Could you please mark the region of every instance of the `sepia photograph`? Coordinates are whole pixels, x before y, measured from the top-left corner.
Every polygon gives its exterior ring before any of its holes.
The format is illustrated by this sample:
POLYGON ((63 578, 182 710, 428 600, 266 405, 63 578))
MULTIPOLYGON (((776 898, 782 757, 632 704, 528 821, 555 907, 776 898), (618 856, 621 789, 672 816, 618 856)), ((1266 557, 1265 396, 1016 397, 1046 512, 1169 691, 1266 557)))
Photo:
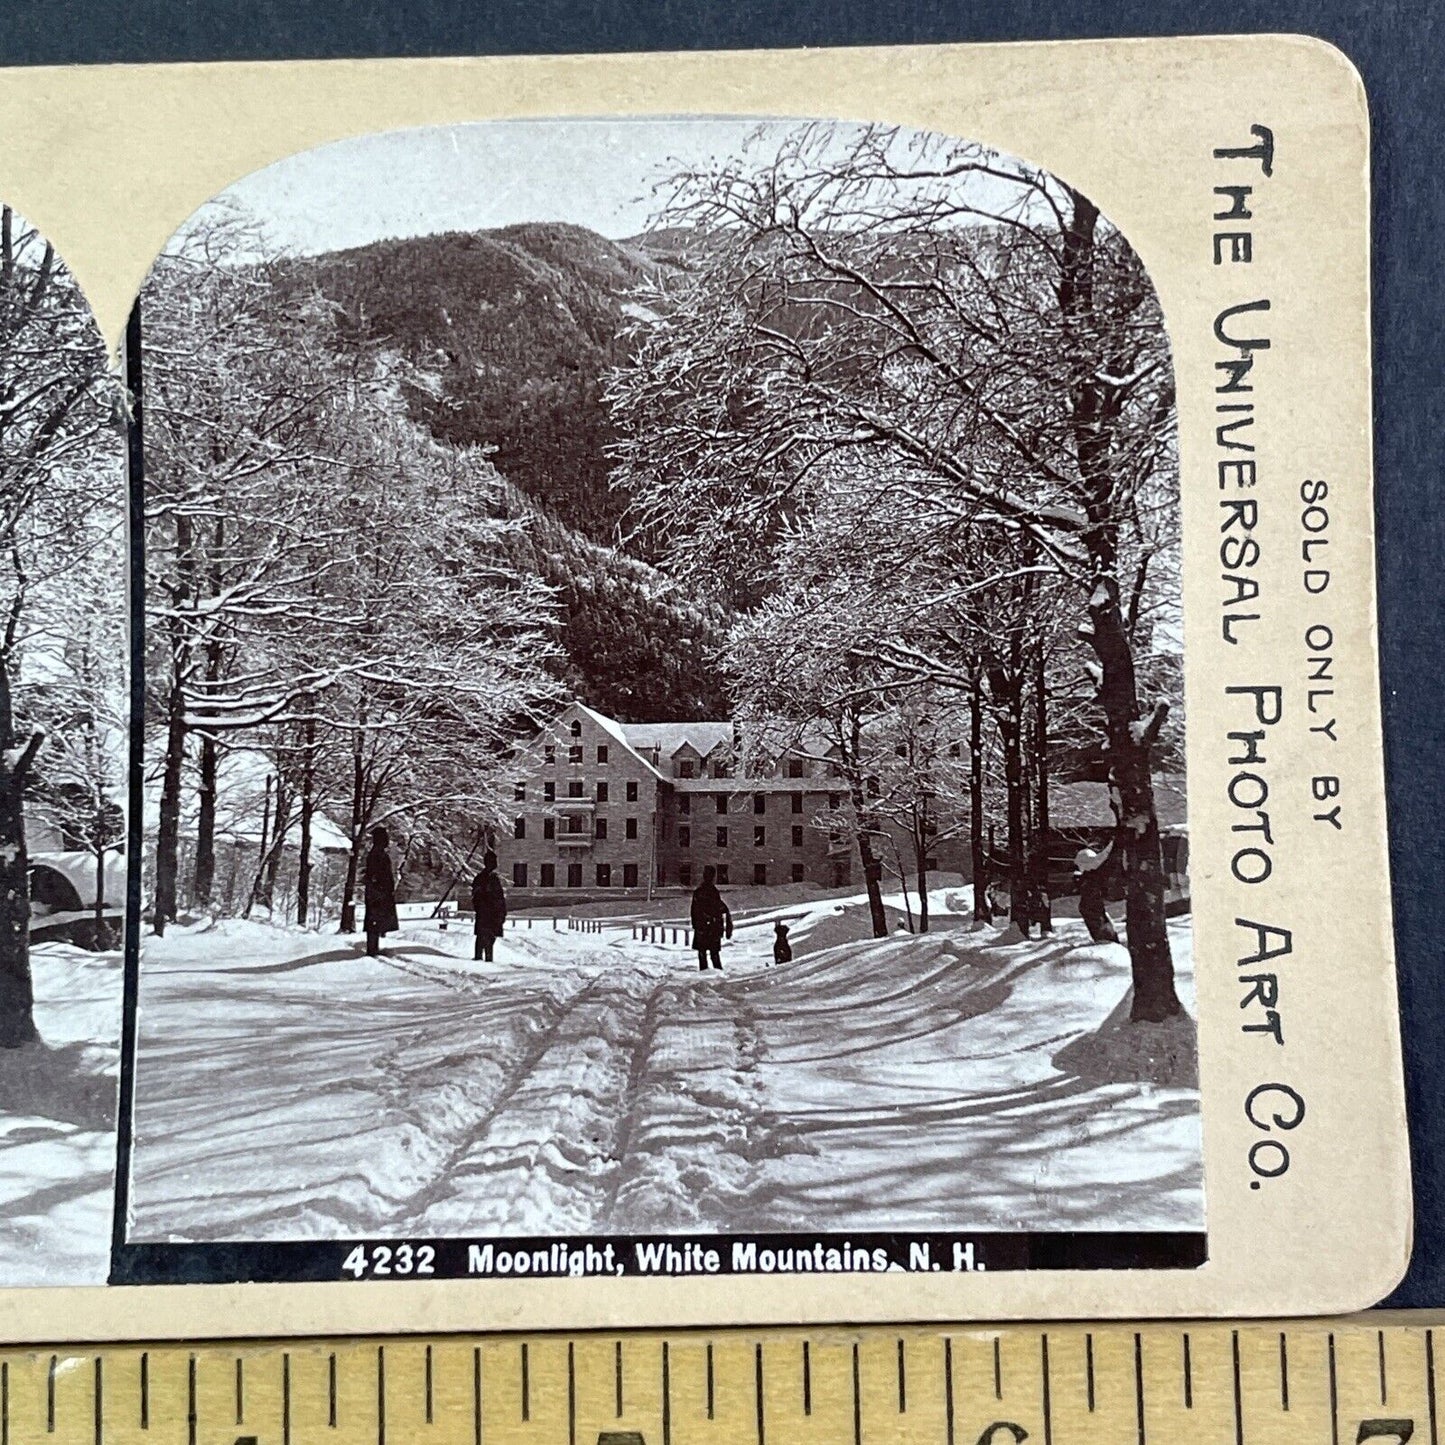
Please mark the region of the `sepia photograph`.
POLYGON ((0 204, 0 1285, 104 1283, 110 1262, 122 997, 122 922, 126 896, 128 659, 126 452, 122 393, 89 305, 52 244, 10 206, 0 204))
MULTIPOLYGON (((139 968, 119 1230, 150 1261, 210 1247, 229 1277, 272 1278, 276 1257, 214 1247, 462 1240, 512 1249, 550 1240, 767 1239, 778 1269, 908 1267, 848 1241, 918 1234, 977 1242, 979 1268, 1193 1266, 1204 1260, 1205 1218, 1189 873, 1177 425, 1170 335, 1149 273, 1127 238, 1067 179, 969 140, 873 123, 662 118, 492 122, 375 133, 298 154, 241 180, 192 215, 153 265, 130 325, 144 524, 142 745, 139 968)), ((50 742, 34 752, 35 782, 6 781, 5 833, 53 808, 70 935, 30 933, 51 979, 87 979, 116 963, 108 866, 126 800, 110 770, 115 691, 69 622, 9 662, 31 614, 15 601, 4 645, 6 768, 60 706, 90 740, 91 773, 50 742)), ((81 506, 71 475, 109 478, 79 570, 102 592, 121 576, 118 472, 57 458, 55 506, 81 506)), ((44 1026, 46 1044, 113 1067, 112 1014, 44 1026)), ((99 378, 85 385, 85 446, 118 453, 99 378)), ((10 593, 41 616, 44 587, 18 552, 10 593)), ((81 605, 88 627, 124 614, 114 600, 81 605)), ((2 986, 19 998, 9 919, 2 986)), ((7 540, 32 527, 6 496, 7 540)))

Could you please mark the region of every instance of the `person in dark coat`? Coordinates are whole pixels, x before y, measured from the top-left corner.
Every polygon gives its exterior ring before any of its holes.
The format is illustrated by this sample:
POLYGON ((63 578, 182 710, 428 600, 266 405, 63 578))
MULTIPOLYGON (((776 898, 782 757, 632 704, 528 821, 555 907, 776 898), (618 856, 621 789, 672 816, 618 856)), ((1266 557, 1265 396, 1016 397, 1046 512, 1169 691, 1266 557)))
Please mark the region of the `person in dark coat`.
POLYGON ((698 954, 700 970, 707 971, 709 964, 716 970, 722 970, 720 950, 724 937, 731 938, 733 929, 732 915, 715 884, 716 870, 711 864, 704 867, 703 880, 693 892, 691 903, 691 918, 693 933, 693 945, 698 954))
POLYGON ((775 964, 784 964, 792 961, 793 955, 788 935, 789 931, 785 923, 778 920, 775 924, 775 935, 773 949, 773 959, 775 964))
POLYGON ((386 827, 378 826, 372 830, 370 847, 365 864, 363 897, 365 920, 366 952, 373 957, 378 955, 381 935, 396 931, 399 925, 396 907, 394 870, 389 852, 389 835, 386 827))
POLYGON ((489 849, 484 855, 482 868, 472 881, 471 898, 474 915, 475 948, 474 959, 493 962, 494 943, 503 934, 507 911, 506 895, 497 870, 498 865, 495 853, 489 849))

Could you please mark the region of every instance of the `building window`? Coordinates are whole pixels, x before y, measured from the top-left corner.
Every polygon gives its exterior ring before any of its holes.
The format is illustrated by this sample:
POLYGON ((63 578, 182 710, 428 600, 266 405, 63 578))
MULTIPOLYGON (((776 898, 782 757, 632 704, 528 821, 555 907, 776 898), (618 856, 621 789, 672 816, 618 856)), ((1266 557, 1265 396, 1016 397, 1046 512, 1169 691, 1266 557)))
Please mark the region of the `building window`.
POLYGON ((549 802, 555 801, 556 793, 556 786, 554 781, 549 780, 544 783, 544 800, 549 802))
POLYGON ((582 727, 579 720, 574 719, 570 725, 570 735, 574 738, 579 738, 582 733, 582 727))
POLYGON ((753 867, 753 883, 756 885, 766 885, 768 880, 766 863, 756 863, 753 867))
POLYGON ((754 826, 753 843, 755 847, 762 847, 766 845, 766 828, 762 825, 754 826))
POLYGON ((596 752, 597 758, 598 765, 607 765, 609 762, 609 749, 608 745, 598 745, 596 752))
POLYGON ((549 888, 555 886, 555 865, 543 862, 540 866, 540 887, 549 888))
POLYGON ((583 761, 583 747, 579 744, 569 746, 568 761, 570 765, 580 765, 583 761))
POLYGON ((584 795, 584 781, 581 779, 571 779, 568 783, 568 794, 569 798, 582 798, 584 795))
POLYGON ((638 886, 638 865, 634 863, 624 863, 623 868, 623 886, 627 888, 634 888, 638 886))
POLYGON ((925 857, 924 864, 925 871, 937 871, 939 866, 937 857, 925 857))
POLYGON ((730 766, 725 762, 719 761, 714 764, 712 770, 712 776, 716 779, 724 779, 730 777, 730 766))
POLYGON ((605 781, 599 781, 596 786, 596 801, 600 803, 605 803, 609 801, 609 784, 605 781))
POLYGON ((544 764, 549 767, 555 765, 556 750, 554 745, 546 745, 544 748, 544 764))
POLYGON ((692 880, 692 865, 689 863, 682 863, 679 868, 679 881, 680 885, 686 887, 691 886, 692 880))
POLYGON ((514 800, 519 801, 525 801, 526 795, 526 788, 525 783, 517 782, 514 787, 514 800))
POLYGON ((608 836, 608 820, 605 818, 598 818, 595 822, 595 838, 600 841, 605 841, 608 836))
POLYGON ((840 804, 840 797, 836 794, 829 794, 829 801, 828 805, 830 810, 837 810, 840 804))
POLYGON ((680 848, 690 848, 691 840, 691 831, 689 826, 680 826, 678 833, 678 843, 680 848))
POLYGON ((520 816, 514 819, 514 839, 526 839, 526 822, 525 818, 520 816))
POLYGON ((514 862, 512 869, 512 879, 514 887, 523 888, 528 887, 528 867, 527 862, 514 862))
POLYGON ((687 816, 691 814, 691 795, 687 794, 680 794, 678 798, 678 804, 680 815, 687 816))
POLYGON ((716 882, 720 885, 729 885, 729 869, 727 864, 719 864, 716 868, 716 882))
POLYGON ((804 829, 802 825, 794 825, 791 830, 791 840, 793 848, 802 848, 804 845, 804 829))
POLYGON ((638 839, 638 820, 634 817, 628 817, 625 821, 625 838, 632 840, 638 839))
POLYGON ((581 835, 584 831, 584 824, 585 820, 581 814, 573 814, 567 818, 567 833, 570 835, 581 835))
POLYGON ((787 776, 790 778, 801 778, 805 776, 804 765, 804 759, 795 757, 788 759, 787 766, 787 776))
POLYGON ((543 838, 549 840, 555 838, 555 819, 549 817, 543 820, 543 838))
POLYGON ((695 777, 695 765, 693 761, 689 759, 679 760, 678 767, 678 776, 682 778, 689 779, 695 777))
POLYGON ((849 861, 845 859, 834 860, 833 867, 834 887, 840 887, 847 886, 850 881, 851 870, 849 861))
POLYGON ((582 884, 582 863, 570 863, 567 868, 567 887, 572 888, 580 888, 582 884))
POLYGON ((791 867, 791 878, 794 883, 801 883, 805 881, 805 865, 801 863, 794 863, 791 867))
POLYGON ((715 794, 715 805, 717 814, 726 814, 728 811, 728 795, 723 793, 715 794))
POLYGON ((607 888, 611 886, 611 865, 607 863, 597 863, 596 868, 596 883, 599 888, 607 888))
POLYGON ((638 801, 638 784, 635 780, 627 782, 626 787, 626 799, 629 803, 638 801))
POLYGON ((791 795, 791 811, 795 814, 801 814, 804 809, 804 795, 800 792, 793 792, 791 795))
POLYGON ((666 881, 666 872, 665 868, 659 865, 657 869, 656 878, 657 885, 660 887, 664 885, 666 881))
POLYGON ((765 815, 767 806, 767 799, 766 794, 760 793, 755 793, 753 799, 753 810, 756 815, 765 815))
POLYGON ((716 831, 716 846, 721 849, 725 849, 728 845, 728 829, 725 827, 719 827, 716 831))

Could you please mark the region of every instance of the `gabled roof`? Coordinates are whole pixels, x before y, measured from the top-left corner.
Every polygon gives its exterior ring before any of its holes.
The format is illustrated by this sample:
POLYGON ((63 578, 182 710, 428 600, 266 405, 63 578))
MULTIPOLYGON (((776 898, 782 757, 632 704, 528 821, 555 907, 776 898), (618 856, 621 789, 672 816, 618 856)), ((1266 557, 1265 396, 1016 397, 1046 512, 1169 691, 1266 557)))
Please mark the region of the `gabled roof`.
POLYGON ((638 752, 637 747, 628 735, 628 730, 624 725, 578 701, 571 704, 576 710, 587 717, 612 737, 642 766, 658 779, 664 779, 665 775, 661 771, 638 752))
POLYGON ((615 724, 621 729, 630 745, 635 748, 656 748, 661 756, 670 758, 683 746, 691 746, 701 758, 708 756, 721 745, 731 746, 733 739, 733 724, 725 721, 679 721, 642 724, 615 724))

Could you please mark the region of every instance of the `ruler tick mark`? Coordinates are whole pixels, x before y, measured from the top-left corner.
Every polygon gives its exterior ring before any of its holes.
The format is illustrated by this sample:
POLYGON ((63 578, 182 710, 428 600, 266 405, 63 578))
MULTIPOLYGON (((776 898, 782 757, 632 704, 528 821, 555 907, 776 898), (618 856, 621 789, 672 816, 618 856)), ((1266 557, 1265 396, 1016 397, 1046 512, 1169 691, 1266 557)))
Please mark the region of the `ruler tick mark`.
POLYGON ((9 1445, 9 1377, 8 1362, 0 1362, 0 1445, 9 1445))
POLYGON ((187 1392, 188 1396, 187 1413, 187 1433, 188 1445, 196 1445, 197 1435, 197 1400, 196 1377, 197 1363, 195 1355, 190 1355, 188 1362, 188 1377, 187 1392))
POLYGON ((1044 1332, 1041 1336, 1041 1365, 1042 1399, 1045 1445, 1052 1445, 1051 1379, 1050 1375, 1048 1334, 1044 1332))
POLYGON ((244 1399, 243 1360, 238 1356, 235 1362, 235 1422, 238 1426, 244 1423, 244 1399))
POLYGON ((852 1347, 852 1380, 854 1445, 862 1445, 861 1408, 860 1375, 859 1346, 856 1341, 852 1347))
POLYGON ((521 1415, 524 1423, 530 1419, 529 1351, 527 1342, 523 1342, 520 1346, 521 1415))
POLYGON ((429 1343, 425 1348, 424 1369, 425 1420, 428 1425, 433 1424, 433 1347, 429 1343))
POLYGON ((1281 1330, 1279 1337, 1280 1378, 1281 1382, 1281 1407, 1283 1411, 1288 1412, 1290 1408, 1289 1399, 1289 1376, 1287 1334, 1281 1330))
POLYGON ((377 1445, 385 1445, 386 1431, 386 1391, 385 1346, 378 1346, 377 1351, 377 1445))
POLYGON ((1087 1332, 1085 1340, 1086 1386, 1087 1409, 1092 1413, 1096 1406, 1093 1339, 1092 1332, 1087 1332))
POLYGON ((900 1337, 897 1342, 898 1403, 898 1410, 900 1414, 906 1412, 906 1377, 905 1342, 900 1337))
MULTIPOLYGON (((291 1361, 289 1352, 283 1352, 282 1361, 282 1445, 290 1445, 291 1437, 291 1361)), ((240 1423, 240 1405, 239 1386, 240 1378, 238 1372, 238 1423, 240 1423)))
POLYGON ((615 1378, 615 1418, 621 1418, 624 1412, 623 1367, 623 1346, 620 1339, 615 1342, 614 1356, 615 1378))
POLYGON ((473 1445, 481 1445, 482 1439, 482 1364, 480 1347, 474 1347, 472 1380, 473 1392, 473 1445))
POLYGON ((1436 1390, 1433 1339, 1433 1329, 1426 1329, 1425 1336, 1426 1375, 1428 1417, 1430 1430, 1430 1445, 1438 1445, 1436 1390))
POLYGON ((1002 1400, 1001 1340, 1000 1336, 995 1336, 993 1343, 993 1372, 995 1400, 1002 1400))
POLYGON ((709 1419, 714 1419, 714 1363, 713 1346, 710 1342, 706 1348, 706 1391, 707 1415, 709 1419))
POLYGON ((1134 1344, 1134 1369, 1137 1437, 1138 1445, 1145 1445, 1146 1433, 1142 1346, 1142 1335, 1136 1331, 1133 1336, 1134 1344))
POLYGON ((103 1445, 104 1433, 103 1386, 103 1366, 101 1357, 97 1355, 94 1359, 94 1445, 103 1445))
POLYGON ((47 1433, 55 1433, 55 1396, 56 1388, 57 1356, 51 1355, 49 1361, 47 1376, 47 1433))
MULTIPOLYGON (((671 1415, 669 1349, 668 1343, 664 1341, 661 1347, 662 1401, 662 1431, 663 1445, 671 1445, 671 1415)), ((708 1348, 710 1364, 711 1354, 711 1344, 708 1348)))
POLYGON ((139 1365, 140 1405, 140 1428, 144 1431, 149 1431, 149 1357, 148 1352, 142 1352, 139 1365))
POLYGON ((946 1338, 944 1342, 944 1374, 946 1437, 947 1445, 955 1445, 955 1420, 951 1339, 946 1338))
POLYGON ((1234 1329, 1231 1333, 1231 1346, 1233 1393, 1234 1427, 1236 1445, 1243 1445, 1244 1438, 1242 1410, 1242 1391, 1239 1337, 1238 1331, 1234 1329))
POLYGON ((802 1344, 802 1382, 803 1408, 805 1416, 810 1416, 812 1412, 811 1395, 811 1382, 810 1349, 809 1342, 805 1340, 802 1344))
POLYGON ((765 1445, 765 1412, 763 1347, 760 1341, 755 1347, 755 1396, 757 1437, 758 1445, 765 1445))
POLYGON ((1380 1402, 1382 1406, 1388 1403, 1387 1392, 1387 1371, 1385 1338, 1383 1330, 1377 1330, 1377 1337, 1380 1402))
POLYGON ((1183 1336, 1183 1361, 1184 1403, 1186 1409, 1193 1409, 1193 1403, 1191 1341, 1189 1333, 1185 1332, 1183 1336))
POLYGON ((337 1428, 337 1355, 333 1352, 329 1355, 328 1370, 328 1428, 337 1428))
POLYGON ((576 1392, 575 1349, 574 1342, 569 1341, 567 1351, 567 1394, 568 1416, 568 1445, 576 1445, 576 1392))
POLYGON ((1329 1396, 1331 1420, 1331 1435, 1332 1445, 1339 1445, 1338 1393, 1335 1342, 1334 1335, 1332 1331, 1328 1336, 1327 1352, 1328 1356, 1329 1396))

